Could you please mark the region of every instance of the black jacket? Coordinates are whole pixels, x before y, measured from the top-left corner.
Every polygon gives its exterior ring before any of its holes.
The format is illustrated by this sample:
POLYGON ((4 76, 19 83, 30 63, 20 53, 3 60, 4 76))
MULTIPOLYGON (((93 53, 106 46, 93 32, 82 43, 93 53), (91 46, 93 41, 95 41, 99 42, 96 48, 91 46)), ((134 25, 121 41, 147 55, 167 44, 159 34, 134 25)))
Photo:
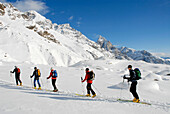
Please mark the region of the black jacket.
POLYGON ((19 76, 20 75, 20 71, 18 74, 18 69, 16 68, 10 73, 15 73, 15 76, 19 76))
POLYGON ((35 76, 36 79, 39 79, 40 76, 38 74, 38 70, 34 70, 32 77, 35 76))
POLYGON ((136 75, 135 71, 131 69, 130 71, 129 69, 129 74, 130 72, 129 76, 131 77, 124 77, 124 79, 128 79, 128 81, 135 82, 136 82, 136 75))

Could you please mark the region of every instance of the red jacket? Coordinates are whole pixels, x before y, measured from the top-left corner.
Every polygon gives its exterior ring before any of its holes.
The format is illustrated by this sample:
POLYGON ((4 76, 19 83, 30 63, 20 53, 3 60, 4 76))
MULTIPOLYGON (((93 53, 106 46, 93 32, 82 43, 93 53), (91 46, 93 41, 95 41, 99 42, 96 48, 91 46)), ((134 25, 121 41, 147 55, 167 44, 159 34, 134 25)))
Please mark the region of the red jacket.
POLYGON ((87 82, 87 83, 91 83, 92 85, 93 81, 92 80, 88 80, 86 79, 89 79, 90 78, 89 71, 86 71, 86 75, 84 80, 81 82, 83 82, 87 80, 87 82))
POLYGON ((51 76, 53 78, 51 79, 56 79, 56 77, 53 77, 53 70, 51 70, 50 75, 48 78, 48 80, 51 76))

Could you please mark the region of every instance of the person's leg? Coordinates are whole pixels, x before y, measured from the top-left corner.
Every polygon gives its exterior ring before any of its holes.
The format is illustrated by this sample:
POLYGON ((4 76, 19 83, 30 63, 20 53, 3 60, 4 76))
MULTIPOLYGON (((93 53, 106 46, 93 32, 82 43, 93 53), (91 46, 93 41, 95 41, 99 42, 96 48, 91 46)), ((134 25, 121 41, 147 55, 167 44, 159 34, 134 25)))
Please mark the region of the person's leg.
POLYGON ((91 86, 93 84, 89 84, 91 93, 94 95, 95 95, 95 93, 91 86))
POLYGON ((34 78, 34 86, 36 89, 36 78, 34 78))
POLYGON ((22 82, 20 78, 20 73, 18 76, 18 80, 20 83, 21 86, 22 84, 22 82))
POLYGON ((136 91, 137 80, 136 82, 132 82, 130 89, 130 91, 134 97, 134 98, 139 99, 139 97, 136 91))
POLYGON ((19 77, 15 76, 16 81, 16 85, 18 85, 18 78, 19 77))
POLYGON ((57 89, 56 86, 55 82, 56 84, 56 79, 52 79, 52 84, 54 88, 55 91, 57 89))
POLYGON ((39 86, 40 89, 41 86, 38 78, 37 81, 37 82, 39 86))
POLYGON ((91 87, 89 83, 87 83, 87 94, 90 94, 90 89, 91 87))
POLYGON ((136 90, 137 86, 137 80, 134 84, 134 92, 133 93, 135 98, 138 99, 139 99, 139 97, 136 90))

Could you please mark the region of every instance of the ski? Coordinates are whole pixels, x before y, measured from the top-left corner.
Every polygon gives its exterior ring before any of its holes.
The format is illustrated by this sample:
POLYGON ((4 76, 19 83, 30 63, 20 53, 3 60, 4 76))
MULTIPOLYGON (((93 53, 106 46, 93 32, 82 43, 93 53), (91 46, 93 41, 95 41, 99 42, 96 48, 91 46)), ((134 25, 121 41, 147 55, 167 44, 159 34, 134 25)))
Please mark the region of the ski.
POLYGON ((58 90, 54 91, 55 90, 51 90, 45 89, 45 91, 54 92, 58 92, 58 90))
POLYGON ((32 87, 33 90, 38 90, 42 91, 43 89, 36 88, 32 87))
MULTIPOLYGON (((133 102, 133 100, 121 99, 117 99, 117 101, 127 102, 131 102, 136 103, 138 102, 133 102)), ((138 103, 141 104, 152 105, 150 103, 141 101, 138 103)))
POLYGON ((78 94, 76 93, 75 95, 83 97, 88 97, 88 96, 80 94, 78 94))
POLYGON ((97 96, 91 97, 93 96, 88 96, 80 94, 78 94, 76 93, 75 95, 83 97, 89 97, 93 98, 97 96))
POLYGON ((87 96, 82 94, 78 94, 76 93, 75 95, 83 97, 90 97, 92 96, 87 96))

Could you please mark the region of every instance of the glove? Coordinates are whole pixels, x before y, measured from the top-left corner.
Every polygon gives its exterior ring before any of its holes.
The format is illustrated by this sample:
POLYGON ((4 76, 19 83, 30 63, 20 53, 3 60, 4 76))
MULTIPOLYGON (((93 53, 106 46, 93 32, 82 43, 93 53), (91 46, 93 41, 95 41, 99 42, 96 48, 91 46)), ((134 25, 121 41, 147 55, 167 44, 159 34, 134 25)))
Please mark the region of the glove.
POLYGON ((9 72, 12 73, 12 71, 9 72))
POLYGON ((126 76, 124 74, 123 79, 126 79, 126 76))
POLYGON ((49 77, 46 78, 49 79, 49 77))
POLYGON ((33 76, 30 76, 31 79, 33 76))

